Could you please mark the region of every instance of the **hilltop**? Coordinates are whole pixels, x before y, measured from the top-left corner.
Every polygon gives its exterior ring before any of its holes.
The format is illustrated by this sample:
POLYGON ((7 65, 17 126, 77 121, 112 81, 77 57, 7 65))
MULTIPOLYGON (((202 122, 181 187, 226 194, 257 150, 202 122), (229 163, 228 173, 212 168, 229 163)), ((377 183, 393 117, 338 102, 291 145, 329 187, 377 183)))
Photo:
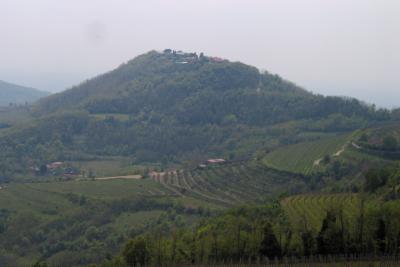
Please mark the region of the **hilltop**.
POLYGON ((34 102, 40 98, 48 96, 50 94, 47 92, 41 91, 33 88, 21 86, 3 81, 0 80, 0 106, 7 106, 11 104, 21 104, 30 103, 34 102))
POLYGON ((234 62, 216 57, 207 57, 202 54, 178 52, 167 49, 163 53, 152 51, 137 57, 114 70, 84 82, 77 86, 58 94, 53 95, 39 102, 36 110, 40 115, 52 113, 56 111, 75 110, 84 110, 92 114, 128 114, 135 117, 142 114, 166 117, 171 117, 179 123, 190 124, 194 125, 211 123, 218 124, 231 120, 235 122, 253 125, 266 125, 295 119, 310 118, 320 118, 335 113, 339 113, 345 116, 373 116, 375 111, 356 100, 337 97, 324 97, 310 93, 294 84, 268 72, 260 73, 257 68, 238 62, 234 62))

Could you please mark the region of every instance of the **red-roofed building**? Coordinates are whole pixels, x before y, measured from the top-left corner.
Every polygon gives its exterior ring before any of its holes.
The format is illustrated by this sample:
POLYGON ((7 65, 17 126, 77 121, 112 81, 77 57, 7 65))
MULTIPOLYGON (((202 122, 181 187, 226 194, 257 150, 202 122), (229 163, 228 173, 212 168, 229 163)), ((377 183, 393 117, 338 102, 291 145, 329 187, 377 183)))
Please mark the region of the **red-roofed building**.
POLYGON ((227 162, 223 159, 209 159, 205 162, 208 164, 221 164, 227 162))
POLYGON ((209 59, 214 62, 220 63, 226 61, 225 59, 218 57, 210 57, 209 59))

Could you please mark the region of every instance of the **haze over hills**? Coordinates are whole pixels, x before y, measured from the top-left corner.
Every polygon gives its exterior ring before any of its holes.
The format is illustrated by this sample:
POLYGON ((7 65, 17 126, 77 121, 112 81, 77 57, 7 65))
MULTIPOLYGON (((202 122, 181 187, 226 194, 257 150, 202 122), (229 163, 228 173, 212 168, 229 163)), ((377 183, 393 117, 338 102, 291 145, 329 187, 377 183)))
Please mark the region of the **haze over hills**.
POLYGON ((0 6, 0 37, 0 129, 0 267, 213 267, 310 266, 329 267, 400 266, 400 110, 399 106, 400 32, 400 1, 358 0, 317 1, 313 0, 254 1, 208 0, 96 1, 2 0, 0 6))
POLYGON ((50 93, 38 90, 33 88, 21 86, 3 81, 0 80, 0 106, 6 106, 10 104, 20 104, 31 103, 36 101, 41 98, 49 95, 50 93))

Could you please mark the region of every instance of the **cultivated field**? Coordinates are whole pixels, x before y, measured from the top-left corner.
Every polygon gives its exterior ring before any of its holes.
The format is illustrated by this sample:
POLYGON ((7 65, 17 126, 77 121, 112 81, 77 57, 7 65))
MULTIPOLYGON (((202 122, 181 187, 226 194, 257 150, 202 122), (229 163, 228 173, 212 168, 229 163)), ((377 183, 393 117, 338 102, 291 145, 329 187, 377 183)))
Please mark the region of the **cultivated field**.
POLYGON ((85 161, 75 161, 69 162, 71 165, 81 170, 81 172, 87 175, 90 173, 96 177, 103 177, 124 176, 129 175, 133 173, 139 173, 140 167, 132 165, 129 158, 119 157, 107 157, 95 160, 85 161))
POLYGON ((95 205, 100 201, 104 203, 115 201, 122 199, 142 197, 168 197, 172 195, 170 191, 164 187, 150 180, 107 180, 103 181, 79 181, 61 182, 39 183, 11 184, 4 187, 0 192, 0 210, 5 210, 10 211, 12 215, 19 215, 30 214, 40 222, 46 222, 55 220, 68 214, 78 213, 89 206, 81 206, 77 203, 83 197, 88 204, 95 205))
POLYGON ((151 178, 175 193, 178 196, 190 197, 224 206, 230 206, 234 204, 247 203, 257 203, 269 197, 277 196, 281 193, 298 193, 305 190, 305 186, 304 182, 300 176, 276 171, 256 162, 238 163, 231 163, 220 166, 213 166, 202 169, 190 170, 192 171, 180 170, 160 173, 154 172, 150 174, 151 178))
POLYGON ((322 158, 327 155, 334 157, 340 156, 341 152, 344 152, 347 143, 351 136, 350 134, 349 134, 326 138, 317 141, 307 142, 291 145, 278 149, 268 154, 263 161, 267 166, 281 170, 297 173, 309 174, 320 168, 319 163, 322 158))

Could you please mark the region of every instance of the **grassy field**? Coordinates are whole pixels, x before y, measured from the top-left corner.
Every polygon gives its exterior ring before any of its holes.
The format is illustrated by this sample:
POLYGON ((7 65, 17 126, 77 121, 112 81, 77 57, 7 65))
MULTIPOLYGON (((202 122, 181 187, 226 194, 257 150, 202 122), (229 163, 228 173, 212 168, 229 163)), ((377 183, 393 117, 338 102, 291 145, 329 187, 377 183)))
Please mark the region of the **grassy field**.
POLYGON ((0 190, 0 209, 6 209, 16 214, 31 213, 40 217, 45 220, 50 219, 58 214, 62 213, 62 212, 73 208, 72 203, 65 197, 59 194, 49 192, 45 193, 41 190, 33 188, 26 184, 11 184, 0 190))
POLYGON ((118 157, 110 158, 106 158, 102 159, 86 161, 73 161, 68 163, 77 168, 87 175, 90 171, 95 177, 101 177, 123 175, 129 175, 139 173, 142 167, 132 164, 130 158, 118 157))
POLYGON ((276 150, 266 155, 263 161, 267 166, 281 170, 297 173, 308 174, 319 168, 318 163, 317 162, 325 156, 328 155, 332 156, 339 152, 344 147, 351 137, 351 133, 337 136, 325 138, 315 141, 296 144, 287 146, 276 150))
MULTIPOLYGON (((136 199, 141 197, 157 199, 161 201, 181 201, 186 207, 208 207, 212 209, 223 207, 215 203, 210 203, 205 199, 189 195, 180 195, 170 188, 162 184, 151 179, 114 179, 110 180, 92 180, 57 182, 35 183, 14 183, 3 185, 0 191, 0 210, 4 209, 10 211, 13 215, 29 213, 34 215, 44 222, 56 219, 68 213, 78 212, 85 208, 73 202, 74 198, 84 197, 89 202, 94 205, 98 203, 106 204, 121 200, 127 200, 136 199)), ((120 219, 125 222, 127 219, 120 219)), ((132 216, 128 220, 132 220, 132 216)))
POLYGON ((167 189, 159 184, 147 179, 132 180, 122 179, 113 179, 115 180, 89 181, 76 181, 62 182, 40 183, 33 183, 25 186, 38 191, 52 194, 56 193, 63 194, 71 193, 84 195, 90 198, 96 198, 105 200, 112 199, 127 198, 137 196, 166 196, 172 193, 167 189))
POLYGON ((98 202, 107 203, 116 200, 143 196, 152 197, 167 197, 172 194, 167 189, 156 183, 150 180, 116 180, 98 181, 81 181, 61 182, 41 183, 19 184, 10 184, 4 187, 0 191, 0 209, 4 209, 10 211, 13 217, 19 215, 30 214, 36 218, 42 223, 46 223, 60 218, 68 214, 79 213, 87 207, 77 205, 70 199, 73 197, 84 197, 94 205, 98 202))

